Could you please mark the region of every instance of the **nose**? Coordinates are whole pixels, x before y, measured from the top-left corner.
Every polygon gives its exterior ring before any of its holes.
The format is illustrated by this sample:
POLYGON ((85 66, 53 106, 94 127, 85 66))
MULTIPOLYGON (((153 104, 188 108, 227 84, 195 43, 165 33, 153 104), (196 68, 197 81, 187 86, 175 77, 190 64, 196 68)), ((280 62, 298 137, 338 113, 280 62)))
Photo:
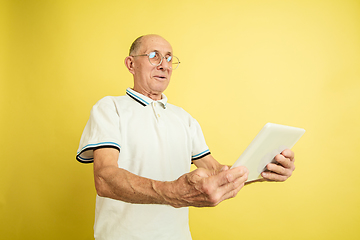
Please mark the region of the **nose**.
POLYGON ((172 64, 169 62, 167 62, 165 57, 162 57, 162 61, 161 62, 158 66, 158 68, 162 70, 166 70, 167 68, 171 70, 172 68, 172 64))

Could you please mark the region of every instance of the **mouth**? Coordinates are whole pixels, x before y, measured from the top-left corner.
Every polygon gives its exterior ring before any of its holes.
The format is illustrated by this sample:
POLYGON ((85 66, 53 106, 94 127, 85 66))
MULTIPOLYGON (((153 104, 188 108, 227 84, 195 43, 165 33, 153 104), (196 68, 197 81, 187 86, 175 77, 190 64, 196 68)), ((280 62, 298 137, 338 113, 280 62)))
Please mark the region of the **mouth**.
POLYGON ((165 80, 168 78, 166 76, 160 75, 156 75, 153 77, 159 80, 165 80))

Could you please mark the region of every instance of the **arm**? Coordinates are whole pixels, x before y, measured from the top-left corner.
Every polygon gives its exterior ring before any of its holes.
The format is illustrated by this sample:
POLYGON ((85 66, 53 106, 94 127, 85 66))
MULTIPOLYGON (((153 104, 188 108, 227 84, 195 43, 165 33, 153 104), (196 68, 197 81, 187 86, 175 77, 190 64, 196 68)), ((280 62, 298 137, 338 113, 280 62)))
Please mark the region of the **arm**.
POLYGON ((99 196, 106 197, 131 203, 145 203, 164 204, 163 200, 155 190, 154 187, 155 182, 150 179, 140 177, 125 170, 118 167, 117 161, 119 156, 119 151, 112 148, 102 148, 100 149, 94 150, 94 178, 96 191, 99 196))
POLYGON ((131 203, 146 204, 167 204, 176 207, 198 206, 196 207, 214 206, 218 205, 221 201, 235 196, 242 187, 247 178, 247 170, 241 167, 227 171, 214 175, 212 171, 202 168, 183 175, 174 181, 162 182, 138 176, 118 167, 117 162, 119 153, 116 149, 108 148, 102 148, 94 151, 94 176, 96 189, 99 196, 106 197, 131 203))
POLYGON ((197 160, 194 160, 193 163, 197 168, 204 168, 209 170, 213 172, 214 174, 222 171, 229 167, 228 166, 220 164, 217 160, 215 160, 213 156, 210 154, 202 158, 197 160), (224 169, 224 166, 226 168, 224 169))

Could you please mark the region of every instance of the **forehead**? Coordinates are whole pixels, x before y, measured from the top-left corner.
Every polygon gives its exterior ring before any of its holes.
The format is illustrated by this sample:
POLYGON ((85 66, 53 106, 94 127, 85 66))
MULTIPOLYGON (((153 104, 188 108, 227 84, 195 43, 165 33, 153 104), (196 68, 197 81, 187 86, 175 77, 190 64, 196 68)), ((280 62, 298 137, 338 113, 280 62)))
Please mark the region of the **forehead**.
POLYGON ((162 37, 156 36, 146 36, 142 41, 140 50, 142 54, 150 51, 154 51, 154 50, 158 51, 162 53, 172 53, 172 48, 169 42, 168 42, 164 39, 162 37))

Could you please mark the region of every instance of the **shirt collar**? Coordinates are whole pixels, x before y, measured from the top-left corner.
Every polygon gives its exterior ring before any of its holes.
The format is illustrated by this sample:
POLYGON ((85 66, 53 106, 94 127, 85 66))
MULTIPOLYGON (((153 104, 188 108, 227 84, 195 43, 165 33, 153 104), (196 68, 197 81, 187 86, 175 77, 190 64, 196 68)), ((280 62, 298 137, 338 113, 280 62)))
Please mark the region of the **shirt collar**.
POLYGON ((141 104, 141 105, 146 106, 150 105, 152 102, 156 102, 160 103, 163 107, 165 110, 167 102, 167 98, 162 92, 162 97, 160 100, 156 101, 152 100, 152 99, 145 96, 137 92, 130 88, 127 88, 126 93, 126 94, 134 100, 141 104))

